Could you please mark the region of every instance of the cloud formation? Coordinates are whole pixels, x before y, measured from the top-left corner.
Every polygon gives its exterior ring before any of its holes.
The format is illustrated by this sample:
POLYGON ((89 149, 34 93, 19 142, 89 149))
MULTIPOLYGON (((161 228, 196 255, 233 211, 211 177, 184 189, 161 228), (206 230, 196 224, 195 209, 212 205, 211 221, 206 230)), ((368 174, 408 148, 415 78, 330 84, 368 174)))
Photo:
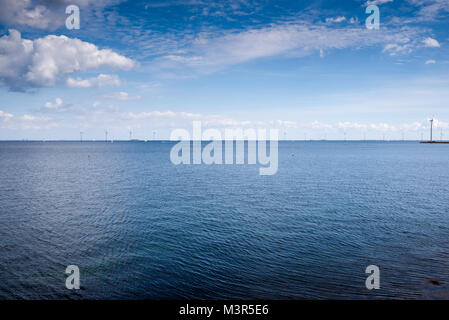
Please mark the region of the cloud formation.
POLYGON ((9 120, 9 119, 13 118, 13 115, 9 113, 5 112, 1 110, 0 111, 0 120, 5 121, 9 120))
POLYGON ((404 43, 406 44, 402 44, 390 43, 392 44, 387 44, 384 48, 382 52, 387 53, 389 53, 390 56, 395 56, 399 54, 403 54, 410 53, 411 51, 411 49, 410 44, 404 43))
POLYGON ((35 3, 30 0, 16 1, 18 0, 0 0, 0 18, 0 22, 9 25, 25 25, 34 28, 45 29, 54 28, 57 26, 62 24, 64 20, 64 16, 61 14, 57 14, 51 10, 40 1, 35 3))
POLYGON ((134 67, 135 63, 134 61, 116 53, 109 49, 99 49, 96 45, 76 39, 70 38, 63 35, 59 36, 51 35, 33 40, 23 39, 19 31, 11 29, 8 34, 0 38, 0 81, 5 84, 13 90, 22 90, 32 87, 42 87, 55 85, 59 79, 69 74, 101 68, 107 68, 128 70, 134 67))
POLYGON ((409 0, 407 1, 418 8, 419 8, 418 15, 418 21, 433 21, 443 13, 449 12, 448 0, 409 0))
POLYGON ((60 98, 56 98, 54 104, 53 102, 49 102, 45 103, 44 107, 47 109, 56 109, 63 105, 63 100, 60 98))
POLYGON ((427 37, 427 38, 423 40, 423 42, 426 47, 430 47, 439 48, 440 46, 439 42, 437 40, 430 37, 427 37))
POLYGON ((95 87, 99 88, 107 86, 118 86, 122 83, 117 75, 100 74, 96 77, 93 77, 85 79, 79 78, 73 78, 69 77, 66 81, 66 86, 70 88, 90 88, 95 87))
POLYGON ((227 66, 258 59, 278 56, 303 57, 316 52, 350 48, 357 49, 378 46, 387 46, 384 52, 403 53, 411 51, 416 45, 417 39, 422 39, 421 33, 425 31, 418 28, 409 27, 391 28, 376 32, 367 29, 353 24, 349 26, 337 28, 305 21, 295 23, 275 24, 269 27, 248 29, 240 32, 227 32, 221 35, 204 33, 199 35, 193 40, 191 45, 178 53, 165 55, 162 59, 156 60, 156 64, 162 69, 178 68, 184 66, 208 73, 213 72, 227 66))
POLYGON ((121 92, 117 92, 105 95, 103 96, 106 98, 118 100, 122 101, 139 100, 140 98, 140 96, 130 96, 127 92, 123 92, 123 91, 121 92))
POLYGON ((338 16, 340 17, 332 18, 326 18, 325 22, 335 23, 339 23, 345 21, 346 21, 346 17, 342 16, 338 16))

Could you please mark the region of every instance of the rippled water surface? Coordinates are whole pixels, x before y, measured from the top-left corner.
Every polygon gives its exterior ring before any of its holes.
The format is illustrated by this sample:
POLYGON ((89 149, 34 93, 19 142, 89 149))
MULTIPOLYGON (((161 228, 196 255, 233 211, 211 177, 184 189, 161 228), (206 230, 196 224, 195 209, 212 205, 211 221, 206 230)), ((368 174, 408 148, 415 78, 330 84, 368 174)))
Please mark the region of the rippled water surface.
POLYGON ((259 176, 259 165, 194 165, 174 166, 169 159, 171 142, 0 142, 0 298, 52 299, 79 298, 215 299, 382 298, 449 298, 449 145, 423 145, 416 142, 324 142, 279 142, 279 172, 272 176, 259 176), (71 291, 65 288, 65 267, 71 264, 79 265, 81 273, 81 291, 71 291), (368 291, 365 287, 365 267, 371 264, 379 265, 381 272, 381 290, 368 291))

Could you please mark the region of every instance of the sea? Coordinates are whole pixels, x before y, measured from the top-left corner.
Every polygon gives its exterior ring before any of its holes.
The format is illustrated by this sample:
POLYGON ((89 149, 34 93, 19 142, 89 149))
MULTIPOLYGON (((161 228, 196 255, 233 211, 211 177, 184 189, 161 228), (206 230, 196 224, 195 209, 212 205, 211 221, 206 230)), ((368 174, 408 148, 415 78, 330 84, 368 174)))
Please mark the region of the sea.
POLYGON ((449 145, 421 144, 416 141, 279 141, 278 172, 273 175, 259 175, 260 165, 174 165, 170 160, 170 151, 175 143, 168 141, 61 142, 51 141, 0 142, 0 299, 361 299, 449 299, 449 145), (80 290, 66 288, 66 268, 70 265, 78 265, 80 273, 80 290), (366 268, 371 265, 379 267, 380 288, 368 290, 366 268))

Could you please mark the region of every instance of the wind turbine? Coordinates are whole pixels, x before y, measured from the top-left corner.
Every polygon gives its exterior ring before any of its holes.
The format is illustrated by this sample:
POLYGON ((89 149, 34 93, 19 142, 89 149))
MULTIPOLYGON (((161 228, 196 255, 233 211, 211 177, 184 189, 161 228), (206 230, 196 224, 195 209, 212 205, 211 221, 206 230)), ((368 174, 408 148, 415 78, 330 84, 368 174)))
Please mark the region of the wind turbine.
POLYGON ((432 119, 429 119, 430 123, 430 141, 432 141, 433 137, 433 126, 434 118, 430 118, 432 119))

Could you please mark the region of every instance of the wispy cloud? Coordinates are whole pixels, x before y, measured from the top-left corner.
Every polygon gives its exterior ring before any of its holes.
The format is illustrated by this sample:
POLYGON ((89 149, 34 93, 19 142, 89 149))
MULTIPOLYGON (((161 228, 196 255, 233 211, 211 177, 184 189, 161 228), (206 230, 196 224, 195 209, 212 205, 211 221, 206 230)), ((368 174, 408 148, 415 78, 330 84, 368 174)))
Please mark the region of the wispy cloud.
POLYGON ((346 17, 342 16, 338 16, 340 17, 331 18, 333 17, 329 18, 325 18, 327 19, 325 21, 329 23, 339 23, 345 21, 346 21, 346 17))
POLYGON ((90 88, 95 87, 99 88, 107 86, 118 86, 122 83, 117 75, 100 74, 96 77, 88 78, 87 79, 77 78, 73 78, 69 77, 66 81, 66 86, 70 88, 90 88))
POLYGON ((123 101, 139 100, 142 97, 138 96, 131 96, 126 92, 120 91, 122 92, 116 92, 104 95, 103 97, 105 98, 118 100, 123 101))
POLYGON ((245 30, 238 32, 229 32, 219 36, 207 33, 198 35, 192 42, 190 47, 186 48, 180 52, 167 55, 154 61, 153 65, 163 69, 177 68, 183 66, 192 68, 202 71, 210 72, 226 66, 262 58, 281 56, 302 57, 321 50, 326 50, 352 48, 361 48, 392 43, 400 43, 388 47, 386 51, 394 50, 404 52, 406 48, 410 51, 415 45, 415 39, 419 39, 423 30, 409 27, 393 28, 377 32, 360 27, 350 26, 343 28, 338 28, 306 22, 273 25, 269 27, 245 30))
POLYGON ((411 50, 410 44, 399 44, 394 43, 390 44, 387 44, 382 51, 390 54, 390 56, 395 56, 399 54, 408 53, 410 53, 412 49, 411 50))
POLYGON ((381 5, 387 3, 395 1, 393 0, 370 0, 365 3, 366 6, 373 5, 381 5))
POLYGON ((416 7, 418 11, 417 17, 410 19, 416 22, 429 21, 433 21, 437 19, 441 14, 449 12, 449 8, 447 0, 407 0, 407 2, 416 7))

